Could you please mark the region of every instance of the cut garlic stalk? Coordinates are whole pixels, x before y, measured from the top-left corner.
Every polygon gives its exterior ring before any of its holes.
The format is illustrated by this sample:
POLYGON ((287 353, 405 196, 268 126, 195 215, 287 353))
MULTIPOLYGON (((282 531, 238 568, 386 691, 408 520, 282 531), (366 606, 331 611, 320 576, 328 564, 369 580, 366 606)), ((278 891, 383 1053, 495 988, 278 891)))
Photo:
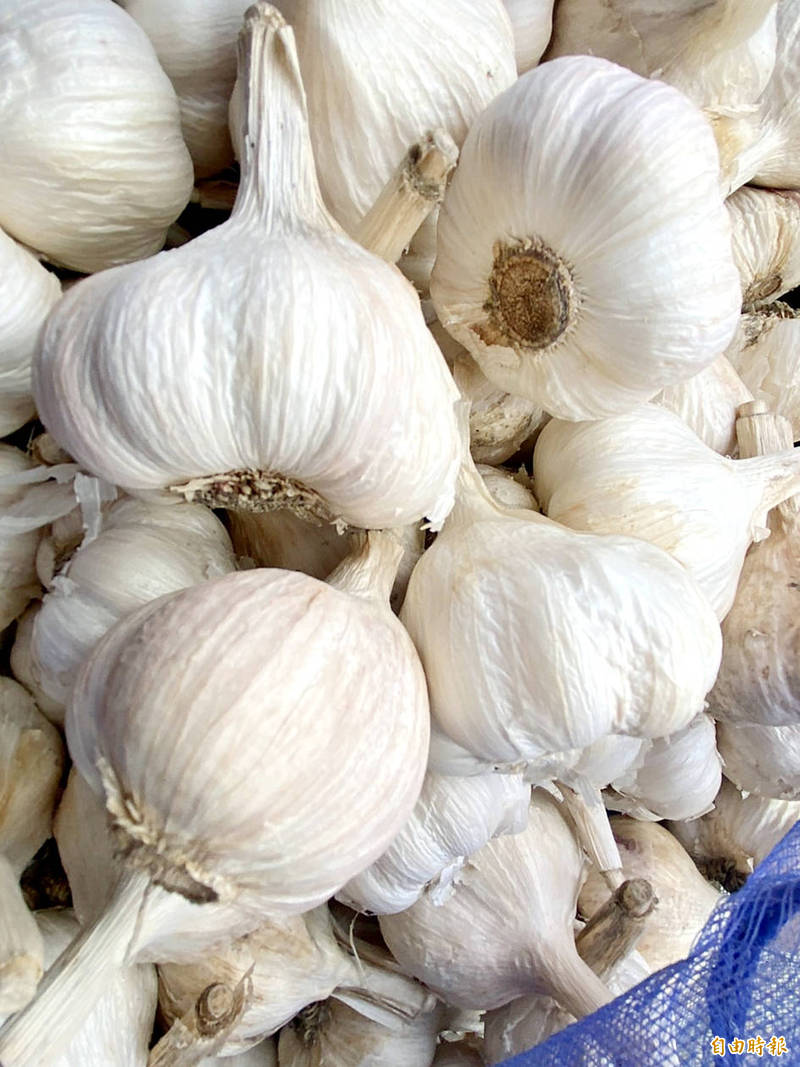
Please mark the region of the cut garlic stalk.
POLYGON ((152 1050, 148 1059, 148 1067, 194 1067, 206 1056, 214 1056, 226 1045, 229 1034, 241 1019, 250 995, 251 985, 249 975, 244 975, 234 987, 217 981, 205 987, 180 1018, 175 1019, 167 1032, 152 1050))

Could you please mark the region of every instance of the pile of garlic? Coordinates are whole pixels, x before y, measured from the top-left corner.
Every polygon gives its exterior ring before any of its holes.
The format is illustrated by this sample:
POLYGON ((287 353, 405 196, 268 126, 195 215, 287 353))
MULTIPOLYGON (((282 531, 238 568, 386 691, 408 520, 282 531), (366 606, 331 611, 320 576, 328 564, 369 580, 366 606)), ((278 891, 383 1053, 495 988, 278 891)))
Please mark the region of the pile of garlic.
POLYGON ((797 314, 782 300, 800 281, 799 0, 680 0, 656 18, 651 0, 228 0, 8 0, 0 22, 0 72, 10 87, 0 104, 0 539, 0 1019, 2 1067, 187 1067, 192 1064, 424 1067, 447 1063, 490 1064, 531 1047, 689 952, 708 915, 800 817, 800 705, 795 608, 800 552, 800 373, 797 314), (32 871, 57 847, 58 908, 28 908, 32 871))

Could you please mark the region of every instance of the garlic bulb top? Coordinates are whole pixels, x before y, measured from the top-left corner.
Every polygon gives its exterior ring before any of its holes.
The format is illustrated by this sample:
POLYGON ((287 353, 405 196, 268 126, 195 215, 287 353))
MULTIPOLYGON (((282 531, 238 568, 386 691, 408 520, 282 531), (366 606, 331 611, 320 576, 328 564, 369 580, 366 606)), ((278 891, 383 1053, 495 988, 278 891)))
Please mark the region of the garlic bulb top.
POLYGON ((632 538, 578 535, 534 512, 507 510, 493 501, 475 472, 463 467, 458 502, 445 527, 414 569, 401 615, 419 651, 426 670, 435 725, 459 746, 490 765, 516 768, 571 749, 581 749, 609 733, 660 736, 681 728, 700 710, 718 668, 721 635, 713 614, 689 575, 663 552, 632 538))
POLYGON ((247 86, 246 156, 233 218, 174 251, 83 280, 65 295, 49 319, 34 375, 34 393, 41 416, 58 441, 87 467, 125 488, 158 488, 188 482, 186 494, 216 505, 274 506, 287 504, 370 528, 404 525, 425 516, 440 523, 451 506, 460 448, 452 406, 458 393, 421 316, 417 297, 393 265, 383 263, 340 233, 323 207, 314 173, 303 91, 291 32, 268 4, 251 7, 240 40, 240 63, 247 86))
POLYGON ((472 125, 440 214, 437 259, 431 281, 431 296, 442 324, 471 352, 488 378, 501 388, 537 401, 550 413, 569 419, 598 418, 625 410, 700 370, 724 350, 735 329, 742 297, 730 246, 730 227, 718 187, 718 154, 709 126, 681 92, 591 56, 567 56, 534 68, 498 97, 472 125))
POLYGON ((233 161, 233 151, 228 130, 228 105, 236 75, 236 39, 248 4, 246 0, 190 0, 166 5, 150 0, 120 0, 121 6, 142 26, 151 42, 162 67, 169 77, 177 94, 184 140, 193 160, 195 176, 201 178, 217 173, 233 161))
POLYGON ((33 622, 29 640, 27 673, 48 699, 47 713, 53 721, 63 722, 63 713, 78 669, 96 642, 121 616, 160 596, 236 569, 227 532, 212 512, 203 507, 178 500, 156 501, 123 499, 114 504, 105 516, 100 534, 74 554, 58 575, 54 577, 33 622))
POLYGON ((187 204, 192 185, 192 164, 181 135, 178 107, 174 92, 144 32, 119 6, 100 0, 8 0, 0 24, 0 70, 5 87, 0 112, 5 146, 0 164, 0 183, 3 189, 0 223, 12 236, 58 264, 87 273, 151 255, 162 247, 167 229, 187 204))
POLYGON ((0 230, 0 436, 5 436, 22 426, 34 413, 34 405, 31 397, 30 366, 40 328, 49 310, 62 294, 58 278, 39 263, 32 254, 0 230))
POLYGON ((528 992, 548 993, 579 1018, 612 998, 605 986, 579 957, 574 945, 572 929, 577 894, 584 872, 584 858, 554 800, 542 790, 536 790, 531 801, 528 827, 523 833, 497 837, 472 856, 462 870, 451 895, 440 903, 430 894, 424 894, 409 910, 379 919, 385 941, 405 972, 416 976, 450 1005, 490 1010, 528 992))
POLYGON ((731 222, 733 255, 741 278, 744 305, 755 305, 779 299, 784 294, 800 284, 800 195, 792 191, 766 189, 746 186, 739 189, 725 201, 731 222))
POLYGON ((409 147, 430 129, 445 129, 460 147, 472 122, 498 93, 516 79, 511 27, 501 0, 358 0, 281 0, 279 6, 296 33, 298 53, 309 105, 311 135, 323 197, 334 218, 351 234, 378 196, 409 147))
POLYGON ((552 28, 554 0, 503 0, 511 21, 514 37, 515 57, 518 74, 522 74, 537 64, 547 47, 552 28))
POLYGON ((572 423, 553 419, 541 432, 534 455, 534 478, 540 503, 549 517, 579 531, 625 534, 647 540, 669 552, 689 570, 721 619, 732 605, 744 557, 751 541, 764 536, 766 512, 800 488, 800 456, 789 452, 734 461, 711 451, 675 414, 650 404, 633 411, 601 422, 572 423))
POLYGON ((411 906, 426 889, 434 898, 441 898, 451 891, 463 862, 491 838, 506 833, 520 832, 526 825, 531 788, 518 776, 489 774, 469 777, 446 777, 428 770, 421 793, 410 818, 387 850, 370 866, 350 880, 337 895, 338 899, 356 910, 380 914, 393 914, 411 906))

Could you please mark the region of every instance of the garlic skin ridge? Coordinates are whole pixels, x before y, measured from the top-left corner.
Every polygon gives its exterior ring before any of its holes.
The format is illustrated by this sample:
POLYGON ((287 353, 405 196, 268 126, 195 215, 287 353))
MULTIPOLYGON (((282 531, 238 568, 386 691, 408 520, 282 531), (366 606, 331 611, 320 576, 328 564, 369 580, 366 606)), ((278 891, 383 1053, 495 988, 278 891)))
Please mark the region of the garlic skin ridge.
POLYGON ((99 0, 7 0, 0 52, 0 71, 7 90, 0 115, 4 132, 4 150, 0 166, 3 194, 0 225, 16 239, 60 265, 85 273, 150 256, 163 246, 167 229, 187 204, 192 187, 192 163, 181 136, 177 99, 144 32, 118 5, 99 0))
POLYGON ((591 56, 566 56, 532 69, 492 102, 472 126, 440 212, 436 263, 431 280, 431 297, 442 324, 470 352, 488 378, 500 388, 536 401, 549 413, 565 419, 597 419, 624 411, 699 371, 724 350, 735 329, 742 297, 730 245, 730 225, 718 188, 718 152, 706 121, 679 91, 591 56), (565 99, 575 119, 563 137, 565 99))
POLYGON ((232 219, 175 250, 83 280, 64 296, 48 319, 34 371, 34 394, 40 414, 53 436, 88 469, 129 490, 182 485, 182 494, 216 506, 291 505, 357 526, 379 529, 428 519, 437 526, 451 508, 460 450, 453 407, 459 395, 423 320, 415 292, 394 267, 378 260, 343 235, 323 207, 314 172, 303 92, 292 34, 274 11, 267 29, 250 18, 240 39, 240 67, 248 73, 247 154, 232 219), (86 380, 98 384, 83 403, 86 380), (171 312, 177 303, 184 309, 178 323, 171 312))

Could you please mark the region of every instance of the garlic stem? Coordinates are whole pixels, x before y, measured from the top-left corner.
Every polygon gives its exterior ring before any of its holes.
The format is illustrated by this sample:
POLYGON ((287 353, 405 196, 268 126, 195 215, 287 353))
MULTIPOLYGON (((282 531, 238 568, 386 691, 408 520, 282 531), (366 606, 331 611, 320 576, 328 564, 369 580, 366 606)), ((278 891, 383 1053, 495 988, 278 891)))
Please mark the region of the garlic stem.
POLYGON ((360 548, 346 557, 326 579, 327 584, 353 595, 387 604, 391 593, 394 581, 403 553, 403 547, 390 533, 372 530, 367 533, 360 548))
POLYGON ((607 986, 588 964, 574 952, 562 952, 553 961, 552 973, 548 976, 553 988, 554 996, 560 1006, 578 1019, 590 1014, 612 1000, 613 996, 607 986))
POLYGON ((293 34, 280 12, 261 0, 246 11, 238 46, 239 78, 244 96, 244 116, 242 173, 239 192, 231 217, 247 214, 273 232, 296 232, 298 220, 304 220, 311 228, 335 226, 324 206, 317 179, 308 125, 307 106, 293 34))
POLYGON ((48 1067, 57 1059, 89 1014, 119 967, 129 962, 128 953, 139 924, 140 912, 150 882, 146 874, 136 871, 122 877, 105 912, 76 938, 46 974, 35 1000, 25 1009, 10 1020, 0 1033, 0 1063, 5 1067, 48 1067))
POLYGON ((593 786, 587 781, 581 782, 581 788, 591 790, 591 800, 586 800, 585 796, 559 781, 557 785, 574 828, 578 841, 592 862, 602 874, 610 889, 614 891, 622 885, 624 878, 622 871, 622 863, 617 844, 614 838, 599 788, 593 786))
POLYGON ((398 261, 416 232, 434 208, 443 198, 448 178, 455 167, 458 155, 457 146, 446 130, 439 129, 427 134, 420 142, 412 145, 399 167, 386 185, 369 211, 360 222, 353 236, 362 246, 390 263, 398 261))
POLYGON ((625 880, 594 915, 576 937, 576 947, 580 956, 600 978, 607 979, 613 969, 635 946, 643 931, 647 918, 658 903, 650 881, 640 878, 625 880))
MULTIPOLYGON (((736 431, 740 457, 744 459, 771 455, 775 453, 787 453, 794 448, 792 425, 788 419, 770 410, 765 401, 754 401, 740 406, 736 427, 736 431)), ((791 523, 795 522, 800 511, 800 498, 792 496, 781 501, 777 507, 783 519, 791 523)))
POLYGON ((244 975, 234 988, 222 983, 214 983, 205 988, 188 1011, 174 1022, 167 1032, 152 1050, 148 1059, 147 1067, 193 1067, 207 1057, 215 1056, 222 1048, 228 1036, 242 1016, 250 996, 252 984, 248 973, 244 975))
MULTIPOLYGON (((753 401, 739 407, 736 429, 741 459, 737 463, 737 470, 744 477, 762 487, 762 495, 759 509, 754 516, 754 521, 757 525, 766 526, 768 512, 800 492, 800 451, 794 450, 791 429, 788 420, 783 420, 786 425, 782 428, 777 416, 772 415, 763 401, 753 401)), ((791 505, 787 514, 792 515, 791 505)))

